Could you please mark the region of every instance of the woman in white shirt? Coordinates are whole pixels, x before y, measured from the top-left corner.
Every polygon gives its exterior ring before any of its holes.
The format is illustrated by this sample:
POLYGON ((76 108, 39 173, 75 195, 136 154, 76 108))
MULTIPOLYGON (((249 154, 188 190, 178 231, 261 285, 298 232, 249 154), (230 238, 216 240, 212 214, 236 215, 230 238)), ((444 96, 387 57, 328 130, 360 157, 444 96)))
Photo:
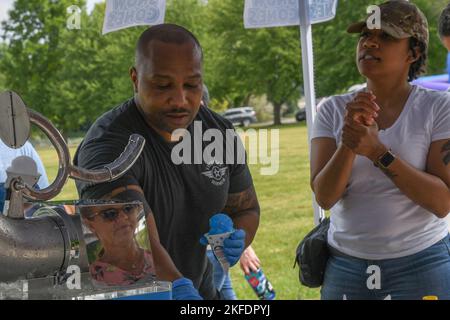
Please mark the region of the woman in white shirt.
POLYGON ((450 97, 448 93, 428 90, 409 84, 425 69, 428 44, 428 26, 424 14, 412 3, 402 0, 386 2, 380 5, 381 25, 373 27, 371 19, 352 24, 347 31, 360 34, 356 55, 358 71, 367 79, 367 89, 326 99, 319 106, 312 138, 311 167, 311 185, 320 206, 331 210, 328 242, 331 254, 327 266, 321 293, 323 299, 421 299, 425 296, 436 296, 440 299, 450 299, 450 239, 445 218, 450 210, 450 166, 448 162, 450 150, 450 97))

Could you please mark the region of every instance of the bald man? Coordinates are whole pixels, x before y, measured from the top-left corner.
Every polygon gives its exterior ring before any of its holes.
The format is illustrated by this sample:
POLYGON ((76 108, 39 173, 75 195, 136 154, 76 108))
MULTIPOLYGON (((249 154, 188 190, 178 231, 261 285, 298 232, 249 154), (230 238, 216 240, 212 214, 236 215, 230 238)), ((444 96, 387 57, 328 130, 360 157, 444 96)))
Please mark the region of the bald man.
POLYGON ((137 42, 135 64, 129 71, 134 88, 134 96, 100 117, 90 129, 78 149, 74 160, 79 166, 91 169, 100 167, 118 156, 126 145, 131 134, 138 133, 146 139, 144 151, 133 167, 120 179, 111 183, 91 186, 78 182, 77 187, 81 198, 111 198, 142 201, 146 208, 147 222, 158 279, 185 282, 184 277, 191 279, 204 299, 219 299, 220 295, 213 284, 212 267, 206 256, 206 248, 199 240, 208 230, 209 218, 216 213, 225 212, 233 219, 235 230, 224 243, 225 256, 230 265, 236 264, 244 250, 254 238, 259 222, 259 206, 249 169, 245 161, 238 161, 236 151, 230 162, 216 154, 213 162, 205 162, 203 154, 207 145, 202 139, 203 134, 211 128, 222 134, 225 149, 225 138, 233 127, 231 123, 202 104, 202 49, 196 37, 183 27, 171 24, 161 24, 145 30, 137 42), (196 154, 183 155, 183 163, 174 160, 174 150, 178 150, 180 142, 199 147, 190 149, 196 154), (185 129, 184 133, 176 137, 172 134, 178 129, 185 129), (188 158, 202 161, 184 161, 188 158))

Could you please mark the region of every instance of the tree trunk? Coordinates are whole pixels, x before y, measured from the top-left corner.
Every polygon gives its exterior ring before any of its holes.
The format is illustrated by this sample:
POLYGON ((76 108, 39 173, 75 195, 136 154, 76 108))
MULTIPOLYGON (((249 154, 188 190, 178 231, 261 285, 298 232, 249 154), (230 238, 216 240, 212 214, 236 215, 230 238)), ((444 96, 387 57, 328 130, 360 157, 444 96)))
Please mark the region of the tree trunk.
POLYGON ((250 103, 251 94, 249 94, 244 98, 243 102, 243 106, 248 106, 250 103))
POLYGON ((274 105, 274 125, 281 125, 281 109, 282 103, 276 103, 272 104, 274 105))

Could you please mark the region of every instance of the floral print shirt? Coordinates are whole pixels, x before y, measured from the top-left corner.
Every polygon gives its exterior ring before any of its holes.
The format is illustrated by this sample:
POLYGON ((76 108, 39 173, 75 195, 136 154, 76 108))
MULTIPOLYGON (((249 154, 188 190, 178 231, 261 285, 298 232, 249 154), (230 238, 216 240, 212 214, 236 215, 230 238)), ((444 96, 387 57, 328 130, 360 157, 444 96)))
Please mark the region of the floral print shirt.
POLYGON ((155 272, 152 255, 150 251, 144 251, 144 266, 142 272, 139 274, 133 274, 118 267, 111 264, 100 261, 96 261, 90 265, 90 273, 95 283, 102 285, 106 285, 110 286, 117 285, 123 286, 124 285, 131 285, 141 280, 146 279, 150 280, 154 279, 155 272))

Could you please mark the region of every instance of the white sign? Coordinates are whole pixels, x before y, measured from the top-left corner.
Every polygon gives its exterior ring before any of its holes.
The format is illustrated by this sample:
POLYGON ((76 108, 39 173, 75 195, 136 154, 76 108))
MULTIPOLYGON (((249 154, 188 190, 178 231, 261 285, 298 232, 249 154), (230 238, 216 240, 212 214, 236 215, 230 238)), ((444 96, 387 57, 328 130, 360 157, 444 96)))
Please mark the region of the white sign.
MULTIPOLYGON (((299 0, 245 0, 244 19, 244 24, 245 28, 252 28, 273 27, 299 25, 300 21, 299 14, 299 0)), ((310 22, 311 24, 318 23, 330 20, 335 17, 338 0, 309 0, 309 10, 310 22)))
POLYGON ((335 18, 338 0, 309 0, 310 10, 310 20, 312 24, 319 23, 331 20, 335 18))
POLYGON ((166 0, 106 0, 106 9, 103 30, 103 34, 134 26, 143 25, 154 25, 164 23, 166 0))

